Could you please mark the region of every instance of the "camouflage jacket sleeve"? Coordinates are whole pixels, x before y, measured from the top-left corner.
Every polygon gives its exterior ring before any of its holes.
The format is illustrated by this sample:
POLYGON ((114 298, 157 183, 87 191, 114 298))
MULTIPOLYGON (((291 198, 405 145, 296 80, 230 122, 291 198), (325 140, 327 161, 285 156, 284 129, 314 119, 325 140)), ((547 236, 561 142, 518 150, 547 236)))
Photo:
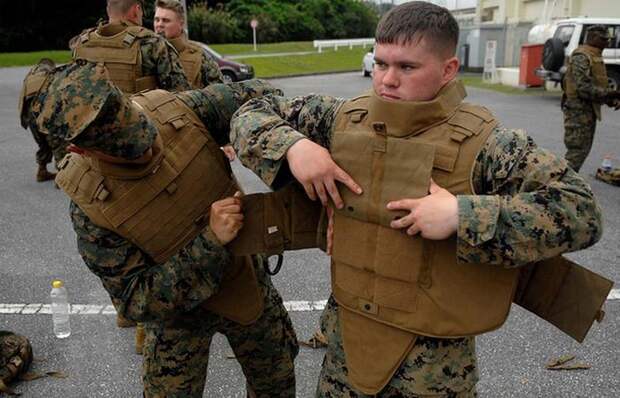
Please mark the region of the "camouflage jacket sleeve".
POLYGON ((164 320, 192 310, 217 292, 224 268, 230 259, 229 253, 208 230, 193 240, 184 248, 164 263, 157 264, 137 247, 125 239, 110 231, 96 226, 75 203, 71 203, 71 218, 77 237, 78 250, 88 268, 101 279, 103 285, 110 296, 117 310, 128 318, 138 321, 164 320))
POLYGON ((538 147, 524 131, 518 130, 496 129, 476 159, 473 178, 476 195, 458 195, 459 216, 457 257, 460 262, 483 262, 511 267, 552 257, 560 254, 585 248, 598 241, 602 233, 602 218, 601 211, 588 184, 560 158, 548 151, 538 147))
POLYGON ((155 75, 157 79, 159 88, 171 91, 182 91, 192 89, 184 72, 177 53, 173 46, 160 36, 152 36, 142 40, 141 44, 142 70, 144 75, 155 75))
POLYGON ((200 74, 201 74, 202 86, 205 87, 211 84, 219 83, 223 83, 224 79, 219 67, 215 60, 203 52, 202 57, 201 69, 200 74))
POLYGON ((577 53, 570 57, 571 68, 573 76, 575 80, 577 93, 580 99, 604 102, 611 91, 609 88, 602 88, 594 85, 592 77, 590 61, 586 55, 577 53))
POLYGON ((270 96, 251 100, 241 108, 233 117, 231 124, 231 141, 242 163, 253 171, 269 186, 279 185, 280 179, 288 176, 286 164, 284 156, 289 147, 302 138, 306 137, 323 146, 329 148, 336 111, 344 100, 322 95, 310 95, 291 98, 287 98, 276 96, 270 96), (278 176, 278 184, 275 183, 278 176))
POLYGON ((275 88, 267 82, 257 79, 234 83, 226 84, 212 84, 203 89, 187 91, 176 95, 193 110, 205 125, 212 136, 220 146, 224 145, 229 143, 230 121, 235 111, 248 100, 266 95, 281 94, 280 90, 275 88))

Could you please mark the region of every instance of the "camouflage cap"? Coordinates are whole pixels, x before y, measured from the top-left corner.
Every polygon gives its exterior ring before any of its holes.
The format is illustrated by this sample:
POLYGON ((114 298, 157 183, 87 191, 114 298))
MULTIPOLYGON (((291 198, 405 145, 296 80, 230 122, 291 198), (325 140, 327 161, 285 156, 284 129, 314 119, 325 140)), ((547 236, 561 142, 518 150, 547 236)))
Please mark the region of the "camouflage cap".
POLYGON ((30 100, 36 96, 44 85, 48 77, 55 70, 55 65, 53 61, 47 58, 42 58, 39 62, 30 69, 23 81, 22 89, 20 95, 18 105, 18 110, 20 117, 20 121, 23 128, 28 128, 31 115, 30 108, 30 100))
POLYGON ((37 124, 43 132, 60 137, 83 148, 98 150, 112 156, 128 159, 138 158, 150 148, 157 134, 156 129, 141 110, 110 81, 106 68, 102 65, 83 61, 78 61, 55 75, 50 83, 45 97, 42 101, 42 107, 37 119, 37 124))

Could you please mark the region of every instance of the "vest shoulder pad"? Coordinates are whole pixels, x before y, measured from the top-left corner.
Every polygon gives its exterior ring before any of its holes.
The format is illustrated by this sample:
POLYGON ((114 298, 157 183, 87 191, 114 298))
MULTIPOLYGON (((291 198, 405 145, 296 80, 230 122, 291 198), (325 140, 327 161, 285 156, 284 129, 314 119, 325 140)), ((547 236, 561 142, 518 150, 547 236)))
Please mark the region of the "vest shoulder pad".
POLYGON ((359 111, 368 110, 368 102, 371 96, 370 93, 366 93, 359 96, 353 98, 345 102, 340 109, 340 112, 347 113, 354 111, 359 111))
POLYGON ((480 133, 490 126, 493 127, 498 124, 493 114, 485 107, 468 103, 463 103, 456 112, 447 122, 450 126, 468 136, 481 134, 480 133))

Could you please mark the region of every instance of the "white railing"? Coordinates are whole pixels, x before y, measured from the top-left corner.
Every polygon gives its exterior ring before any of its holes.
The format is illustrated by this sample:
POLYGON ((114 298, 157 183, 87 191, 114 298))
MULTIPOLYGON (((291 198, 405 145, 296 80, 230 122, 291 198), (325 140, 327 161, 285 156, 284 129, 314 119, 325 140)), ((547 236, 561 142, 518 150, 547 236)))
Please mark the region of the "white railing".
POLYGON ((313 48, 318 48, 318 52, 321 53, 323 48, 328 48, 333 47, 336 52, 339 47, 349 47, 350 50, 355 46, 361 45, 361 46, 365 47, 368 45, 374 45, 376 39, 372 38, 363 38, 359 39, 352 39, 330 40, 313 40, 313 48))

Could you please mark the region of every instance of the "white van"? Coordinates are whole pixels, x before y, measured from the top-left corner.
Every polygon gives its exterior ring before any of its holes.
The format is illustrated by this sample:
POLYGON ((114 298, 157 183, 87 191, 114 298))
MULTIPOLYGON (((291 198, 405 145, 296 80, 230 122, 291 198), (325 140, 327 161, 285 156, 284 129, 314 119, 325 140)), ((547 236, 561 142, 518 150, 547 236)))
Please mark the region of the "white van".
POLYGON ((610 48, 606 48, 603 52, 603 56, 607 71, 610 86, 615 89, 620 88, 620 18, 572 18, 554 22, 555 29, 552 37, 545 42, 543 50, 542 66, 535 71, 536 75, 546 80, 556 82, 561 82, 566 69, 566 59, 579 45, 583 44, 587 27, 594 25, 603 25, 608 27, 610 36, 612 36, 610 43, 610 48))

